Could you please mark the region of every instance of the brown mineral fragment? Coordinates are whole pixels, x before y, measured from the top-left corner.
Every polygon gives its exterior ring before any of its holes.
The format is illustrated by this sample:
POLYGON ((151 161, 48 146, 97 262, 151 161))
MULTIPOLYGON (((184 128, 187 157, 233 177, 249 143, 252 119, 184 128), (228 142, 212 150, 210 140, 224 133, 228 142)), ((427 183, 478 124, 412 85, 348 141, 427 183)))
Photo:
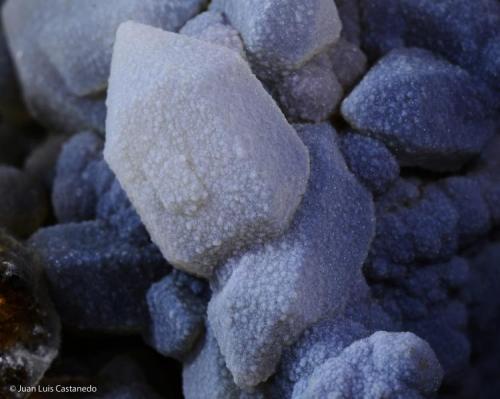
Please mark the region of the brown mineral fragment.
POLYGON ((60 328, 59 319, 48 296, 42 274, 42 269, 35 256, 19 243, 4 232, 0 230, 0 398, 20 398, 27 395, 23 393, 17 393, 10 390, 12 386, 31 386, 36 385, 58 353, 60 328))

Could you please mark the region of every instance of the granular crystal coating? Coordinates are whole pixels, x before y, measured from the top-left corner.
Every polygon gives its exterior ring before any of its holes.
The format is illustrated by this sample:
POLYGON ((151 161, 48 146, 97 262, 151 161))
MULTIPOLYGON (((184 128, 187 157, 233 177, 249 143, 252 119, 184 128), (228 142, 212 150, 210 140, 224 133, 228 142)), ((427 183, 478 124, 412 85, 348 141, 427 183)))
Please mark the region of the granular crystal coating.
POLYGON ((211 3, 212 9, 224 12, 233 26, 239 31, 242 37, 251 62, 258 76, 271 76, 278 71, 297 69, 336 41, 340 36, 342 25, 334 1, 330 0, 216 0, 211 3))
POLYGON ((190 18, 199 12, 206 0, 110 0, 103 2, 95 0, 84 0, 76 2, 69 0, 8 0, 3 8, 3 18, 7 41, 20 81, 24 97, 32 116, 50 128, 70 132, 86 129, 91 129, 103 132, 106 112, 104 102, 116 29, 121 22, 133 20, 170 30, 177 30, 190 18))
POLYGON ((274 373, 284 348, 294 342, 304 330, 328 315, 340 314, 352 295, 356 295, 358 286, 362 284, 361 266, 365 259, 374 231, 373 203, 371 196, 356 180, 347 168, 337 147, 335 131, 327 124, 315 125, 298 125, 298 129, 311 154, 311 176, 305 197, 290 228, 284 236, 230 260, 221 270, 213 283, 214 292, 208 308, 208 319, 229 368, 238 386, 250 388, 265 380, 274 373))
POLYGON ((310 378, 298 384, 294 390, 292 399, 319 399, 327 397, 377 398, 388 397, 415 398, 427 397, 435 393, 441 381, 442 371, 438 361, 429 345, 423 340, 411 333, 391 333, 379 331, 367 338, 357 341, 343 351, 340 355, 329 360, 314 371, 310 378))
POLYGON ((108 97, 107 136, 104 154, 106 159, 122 184, 154 241, 170 263, 179 268, 199 276, 210 277, 214 267, 234 252, 281 233, 286 229, 304 193, 309 173, 309 157, 306 149, 271 98, 251 72, 245 61, 234 51, 194 39, 134 23, 125 23, 119 28, 114 52, 108 97))
POLYGON ((403 166, 417 166, 427 169, 442 171, 457 169, 480 152, 486 141, 492 137, 495 131, 495 125, 488 93, 482 90, 482 86, 464 70, 445 61, 424 50, 414 48, 393 51, 383 58, 376 64, 343 102, 341 109, 342 114, 351 125, 365 134, 378 138, 389 146, 403 166))

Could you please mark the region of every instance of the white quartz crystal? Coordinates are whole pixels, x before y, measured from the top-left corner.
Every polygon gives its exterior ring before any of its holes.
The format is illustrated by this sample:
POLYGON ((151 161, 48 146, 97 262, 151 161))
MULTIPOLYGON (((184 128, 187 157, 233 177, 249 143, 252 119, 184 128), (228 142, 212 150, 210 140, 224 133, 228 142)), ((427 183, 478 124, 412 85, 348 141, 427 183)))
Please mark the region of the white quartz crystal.
POLYGON ((217 45, 132 22, 120 25, 114 49, 107 102, 105 158, 114 171, 153 239, 169 262, 181 269, 199 276, 209 277, 215 266, 237 251, 280 234, 286 229, 305 191, 309 172, 309 159, 307 150, 294 130, 243 59, 234 51, 217 45))

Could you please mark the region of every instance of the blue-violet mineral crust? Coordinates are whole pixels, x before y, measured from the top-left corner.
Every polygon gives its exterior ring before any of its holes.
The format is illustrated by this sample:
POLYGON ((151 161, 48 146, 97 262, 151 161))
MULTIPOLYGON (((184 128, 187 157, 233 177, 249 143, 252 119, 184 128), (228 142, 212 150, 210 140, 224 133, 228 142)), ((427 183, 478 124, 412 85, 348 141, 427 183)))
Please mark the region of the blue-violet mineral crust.
POLYGON ((58 394, 100 399, 165 398, 208 399, 440 399, 497 398, 500 391, 500 27, 500 1, 491 0, 0 0, 0 398, 15 399, 58 394))

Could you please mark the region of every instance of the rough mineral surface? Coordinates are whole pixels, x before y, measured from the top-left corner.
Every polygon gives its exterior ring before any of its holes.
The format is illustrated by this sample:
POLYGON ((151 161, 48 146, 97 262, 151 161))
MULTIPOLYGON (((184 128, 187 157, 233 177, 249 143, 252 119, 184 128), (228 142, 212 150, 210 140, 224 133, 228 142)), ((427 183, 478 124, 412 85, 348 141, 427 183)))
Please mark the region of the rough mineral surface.
POLYGON ((469 71, 497 89, 500 72, 500 48, 498 39, 500 35, 500 4, 494 0, 478 0, 473 2, 466 0, 445 0, 437 2, 432 0, 360 0, 362 23, 365 28, 363 34, 364 46, 372 58, 376 58, 395 48, 415 46, 428 49, 469 71))
POLYGON ((297 135, 241 57, 235 52, 219 46, 134 23, 125 23, 119 28, 113 58, 108 98, 107 133, 105 156, 141 217, 151 236, 169 262, 177 267, 197 275, 208 277, 216 265, 237 250, 281 233, 288 225, 304 193, 309 172, 308 152, 297 135))
POLYGON ((293 343, 304 330, 320 319, 340 312, 362 280, 360 269, 365 259, 374 229, 373 203, 371 197, 348 170, 337 147, 335 131, 327 124, 298 126, 301 136, 307 145, 311 154, 311 177, 306 195, 289 231, 281 238, 257 248, 229 261, 220 272, 213 284, 215 290, 208 309, 208 318, 228 367, 237 385, 244 387, 252 387, 265 380, 274 373, 284 347, 293 343))
POLYGON ((467 316, 463 292, 468 279, 468 264, 463 258, 455 257, 448 262, 429 264, 416 264, 403 266, 396 264, 384 264, 380 261, 370 267, 382 272, 377 277, 370 277, 373 291, 376 297, 380 298, 383 306, 394 319, 401 322, 402 330, 411 331, 427 341, 431 345, 447 375, 451 376, 464 369, 470 354, 470 346, 465 334, 467 316))
POLYGON ((44 26, 51 27, 51 8, 46 6, 44 1, 36 1, 36 5, 28 1, 7 1, 3 9, 4 27, 10 51, 12 55, 20 81, 24 98, 32 116, 46 125, 55 129, 69 131, 82 128, 97 128, 102 130, 105 114, 105 108, 102 98, 79 97, 69 91, 62 78, 38 44, 38 37, 44 26))
POLYGON ((179 33, 224 46, 239 52, 240 55, 245 58, 245 52, 243 43, 238 31, 233 28, 228 22, 226 17, 221 12, 207 11, 198 15, 194 18, 188 21, 179 32, 179 33))
POLYGON ((44 259, 51 292, 64 324, 80 330, 116 332, 140 332, 149 322, 147 315, 146 293, 152 283, 164 276, 170 269, 155 246, 151 242, 140 220, 114 176, 102 158, 102 139, 89 131, 76 135, 65 144, 57 163, 53 194, 53 204, 55 212, 61 223, 38 230, 30 239, 30 243, 44 259), (67 292, 73 292, 72 296, 68 299, 67 292))
POLYGON ((392 149, 403 166, 415 166, 435 170, 445 170, 456 169, 473 156, 478 154, 488 139, 494 134, 495 126, 487 96, 479 84, 466 72, 458 67, 454 66, 424 50, 416 49, 393 50, 372 68, 362 81, 344 101, 342 105, 342 114, 352 126, 364 133, 380 139, 392 149))
POLYGON ((192 348, 203 331, 208 297, 208 288, 205 283, 182 272, 176 270, 158 282, 152 285, 147 294, 148 307, 151 320, 145 338, 157 351, 167 356, 182 359, 192 348))
POLYGON ((364 74, 367 68, 367 62, 366 57, 359 47, 344 39, 345 38, 340 38, 333 48, 329 52, 332 68, 339 82, 346 91, 350 90, 364 74))
POLYGON ((58 317, 48 296, 42 273, 42 269, 36 257, 19 243, 0 229, 0 396, 7 398, 25 397, 23 393, 15 394, 8 390, 11 385, 26 386, 36 385, 57 355, 59 346, 60 325, 58 317))
POLYGON ((435 185, 420 185, 418 181, 400 180, 377 204, 377 233, 371 248, 373 254, 389 259, 395 263, 409 264, 416 261, 429 261, 442 259, 453 255, 457 251, 458 239, 457 227, 459 217, 458 212, 451 201, 441 188, 435 185))
POLYGON ((233 26, 240 32, 250 59, 258 75, 265 77, 281 70, 292 70, 299 67, 332 44, 339 38, 342 25, 339 18, 335 4, 333 0, 279 0, 275 1, 265 0, 214 0, 211 4, 212 9, 224 12, 233 26), (280 26, 280 29, 272 29, 273 26, 280 26))
MULTIPOLYGON (((242 391, 234 384, 230 371, 226 368, 224 359, 220 351, 216 340, 210 328, 208 328, 205 336, 201 339, 189 358, 184 362, 183 375, 183 391, 186 399, 243 399, 242 391)), ((249 394, 248 399, 252 398, 249 394)))
POLYGON ((494 0, 478 0, 473 2, 465 0, 446 0, 438 2, 431 0, 402 0, 400 5, 404 21, 406 25, 405 37, 407 45, 427 48, 438 54, 440 54, 474 74, 479 76, 498 89, 500 74, 499 40, 500 36, 500 4, 494 0), (465 14, 469 18, 464 18, 465 14))
POLYGON ((401 13, 401 0, 359 0, 360 16, 360 22, 363 27, 362 36, 362 44, 370 59, 376 59, 395 48, 404 47, 404 41, 405 23, 401 13))
POLYGON ((365 286, 360 292, 360 297, 348 305, 344 314, 322 320, 304 332, 296 343, 286 349, 283 354, 282 360, 276 374, 265 387, 265 391, 268 396, 274 398, 290 398, 297 383, 307 380, 316 369, 330 359, 339 356, 343 350, 356 341, 367 337, 378 330, 397 330, 397 327, 383 310, 367 296, 363 295, 366 290, 365 286))
POLYGON ((76 135, 70 140, 65 143, 60 156, 57 162, 56 172, 52 194, 52 201, 55 215, 60 223, 66 223, 93 219, 95 216, 95 211, 97 199, 97 195, 94 183, 95 173, 91 173, 97 169, 97 165, 102 158, 102 153, 103 141, 93 133, 89 132, 83 132, 76 135))
POLYGON ((341 149, 348 165, 350 169, 363 184, 375 194, 380 194, 384 192, 398 179, 400 171, 399 164, 393 155, 384 144, 375 139, 358 134, 355 132, 349 132, 341 137, 341 149))
POLYGON ((98 391, 81 397, 108 399, 156 399, 160 397, 196 399, 498 399, 500 388, 500 67, 500 0, 0 0, 0 227, 28 242, 30 252, 0 232, 0 399, 25 398, 27 393, 11 393, 9 385, 97 385, 98 391), (47 296, 51 296, 62 323, 62 346, 57 357, 58 320, 47 296), (41 273, 48 279, 46 294, 41 273))
POLYGON ((106 87, 108 78, 115 33, 119 23, 129 20, 133 20, 172 31, 180 29, 184 22, 198 12, 205 0, 185 0, 181 2, 177 0, 160 1, 156 0, 143 1, 135 0, 111 0, 97 8, 94 0, 87 0, 77 3, 66 0, 52 0, 53 4, 45 2, 45 7, 49 6, 51 10, 52 25, 41 28, 39 40, 40 46, 62 78, 65 84, 71 92, 79 96, 84 96, 102 91, 106 87), (82 14, 86 15, 88 23, 82 23, 82 14))
POLYGON ((169 270, 156 252, 155 248, 143 247, 119 239, 114 230, 101 221, 90 221, 81 223, 70 223, 41 229, 30 240, 30 245, 39 252, 46 264, 46 270, 52 295, 65 325, 81 330, 104 331, 119 333, 139 332, 147 322, 147 310, 145 294, 151 283, 162 277, 169 270), (68 299, 67 292, 74 292, 68 299), (113 290, 106 289, 112 284, 113 290))
POLYGON ((397 333, 377 332, 368 338, 357 341, 343 351, 340 355, 329 360, 313 372, 310 378, 299 383, 294 390, 292 399, 318 399, 327 397, 352 398, 381 398, 385 397, 418 398, 428 397, 436 392, 441 380, 442 372, 440 365, 431 348, 425 341, 410 333, 397 333))
POLYGON ((303 333, 297 342, 285 350, 277 373, 267 381, 248 391, 241 390, 235 385, 209 325, 205 337, 184 364, 183 377, 184 394, 187 399, 210 398, 252 399, 275 398, 324 398, 336 393, 341 397, 351 398, 368 398, 389 397, 414 398, 433 397, 439 386, 443 372, 434 354, 427 343, 410 333, 389 333, 381 330, 398 331, 399 325, 393 322, 377 303, 370 299, 365 286, 354 301, 350 303, 343 314, 322 320, 303 333))
POLYGON ((274 88, 277 92, 276 96, 282 108, 290 119, 298 121, 319 122, 326 120, 333 112, 341 101, 343 94, 343 89, 334 72, 332 63, 327 54, 323 53, 316 57, 305 65, 297 70, 285 75, 278 84, 274 88))
POLYGON ((3 13, 8 42, 20 78, 25 99, 33 116, 49 126, 58 129, 68 131, 90 128, 103 131, 105 115, 104 98, 116 29, 120 23, 129 20, 134 20, 169 30, 177 30, 190 18, 199 12, 205 0, 169 0, 165 1, 155 0, 144 1, 140 0, 114 0, 101 3, 95 0, 86 0, 75 2, 68 0, 15 0, 6 2, 3 13))
POLYGON ((470 229, 464 229, 463 225, 473 204, 456 206, 456 190, 462 187, 462 183, 451 177, 439 184, 407 179, 399 181, 386 193, 381 196, 377 204, 377 233, 371 248, 369 259, 365 266, 365 274, 368 278, 374 296, 381 300, 383 306, 394 319, 400 321, 404 329, 413 332, 430 343, 435 352, 446 374, 450 376, 460 371, 467 363, 470 352, 470 345, 466 335, 467 313, 464 291, 469 281, 469 266, 465 259, 455 255, 464 241, 470 244, 473 234, 466 234, 467 240, 460 240, 461 231, 469 233, 480 231, 476 226, 484 226, 484 216, 479 203, 476 223, 470 223, 470 229), (447 185, 458 188, 452 191, 445 189, 447 185))

